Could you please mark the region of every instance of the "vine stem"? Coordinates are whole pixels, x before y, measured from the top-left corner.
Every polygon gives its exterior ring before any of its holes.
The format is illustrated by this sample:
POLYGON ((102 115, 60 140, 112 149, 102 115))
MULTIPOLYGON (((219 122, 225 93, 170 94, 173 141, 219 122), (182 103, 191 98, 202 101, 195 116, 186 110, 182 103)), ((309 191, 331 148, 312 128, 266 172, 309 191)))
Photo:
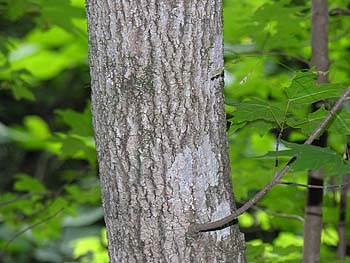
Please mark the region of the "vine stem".
MULTIPOLYGON (((253 197, 249 200, 232 214, 217 221, 200 224, 194 223, 189 226, 188 232, 191 234, 195 234, 201 232, 213 231, 227 227, 238 217, 258 202, 274 185, 278 184, 281 178, 286 174, 290 167, 297 159, 294 155, 288 162, 280 172, 263 188, 253 197)), ((332 108, 324 119, 304 143, 306 145, 310 145, 317 137, 324 128, 335 113, 341 106, 344 102, 348 96, 350 92, 350 87, 348 87, 332 108)))

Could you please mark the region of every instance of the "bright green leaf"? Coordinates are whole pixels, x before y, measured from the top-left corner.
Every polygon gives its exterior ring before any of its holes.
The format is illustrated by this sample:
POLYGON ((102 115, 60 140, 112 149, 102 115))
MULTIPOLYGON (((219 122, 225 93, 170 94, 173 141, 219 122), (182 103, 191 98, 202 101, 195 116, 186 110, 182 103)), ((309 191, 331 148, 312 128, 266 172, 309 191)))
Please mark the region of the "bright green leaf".
POLYGON ((338 233, 336 229, 333 227, 329 226, 322 229, 322 233, 321 238, 322 243, 324 243, 328 245, 336 247, 338 244, 338 233))
POLYGON ((21 191, 35 193, 42 193, 46 191, 46 189, 44 185, 36 179, 25 174, 18 174, 17 177, 17 181, 15 182, 14 189, 18 191, 21 191))

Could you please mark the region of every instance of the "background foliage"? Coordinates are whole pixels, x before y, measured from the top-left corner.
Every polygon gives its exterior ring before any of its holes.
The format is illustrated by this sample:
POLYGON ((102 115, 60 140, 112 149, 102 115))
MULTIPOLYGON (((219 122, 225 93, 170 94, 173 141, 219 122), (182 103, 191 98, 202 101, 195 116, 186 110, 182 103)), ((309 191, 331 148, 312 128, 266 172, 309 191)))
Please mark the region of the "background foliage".
MULTIPOLYGON (((83 0, 1 0, 0 5, 0 68, 0 245, 2 262, 107 262, 106 240, 101 205, 89 100, 90 89, 87 59, 87 37, 84 4, 83 0)), ((318 72, 308 66, 310 55, 310 2, 305 0, 248 0, 224 0, 225 40, 225 92, 231 163, 235 194, 239 203, 243 203, 271 180, 275 172, 275 158, 279 155, 281 166, 288 156, 298 155, 298 161, 285 179, 291 182, 306 183, 305 171, 309 168, 315 169, 327 163, 327 183, 340 184, 342 174, 349 171, 349 165, 341 161, 345 148, 345 135, 350 134, 350 105, 346 104, 343 110, 337 114, 328 128, 330 145, 327 149, 297 144, 306 138, 327 113, 325 107, 309 114, 310 103, 327 98, 330 105, 349 82, 350 21, 345 17, 330 17, 330 56, 331 60, 330 79, 332 84, 314 85, 318 72), (279 151, 275 153, 276 139, 279 135, 284 140, 279 143, 279 151)), ((240 217, 239 222, 248 242, 247 256, 248 262, 300 262, 301 256, 305 189, 284 185, 277 185, 259 203, 257 207, 240 217)), ((322 239, 322 261, 329 262, 336 259, 338 207, 339 195, 337 191, 329 190, 325 192, 324 225, 322 239)), ((345 1, 329 1, 330 8, 337 7, 347 8, 345 1)))

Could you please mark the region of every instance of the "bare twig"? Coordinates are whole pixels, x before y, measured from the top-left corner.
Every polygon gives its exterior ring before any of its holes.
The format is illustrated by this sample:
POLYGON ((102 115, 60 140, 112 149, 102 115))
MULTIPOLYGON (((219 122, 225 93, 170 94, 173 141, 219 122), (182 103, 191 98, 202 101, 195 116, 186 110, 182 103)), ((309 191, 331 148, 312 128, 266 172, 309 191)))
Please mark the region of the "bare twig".
POLYGON ((279 184, 281 184, 293 186, 302 187, 308 188, 321 189, 327 190, 332 189, 344 188, 348 186, 348 184, 332 185, 325 186, 317 185, 313 185, 303 184, 291 182, 280 181, 276 183, 279 184))
POLYGON ((293 59, 302 63, 306 65, 309 65, 309 61, 305 59, 304 59, 301 57, 289 54, 279 51, 271 51, 267 52, 263 52, 262 54, 272 55, 276 55, 289 58, 293 59))
MULTIPOLYGON (((273 186, 279 182, 282 177, 286 174, 290 167, 295 161, 296 157, 294 155, 279 173, 262 189, 253 197, 249 200, 242 206, 236 210, 233 214, 214 222, 199 224, 194 223, 189 226, 188 233, 195 233, 202 232, 211 231, 223 228, 232 222, 250 208, 262 198, 273 186)), ((331 118, 334 114, 341 106, 349 94, 350 92, 350 87, 348 87, 343 94, 336 103, 319 126, 315 130, 305 142, 306 145, 310 145, 313 141, 325 127, 331 118)))
POLYGON ((2 201, 0 202, 0 206, 3 206, 8 205, 15 202, 22 200, 28 199, 34 196, 43 195, 49 194, 47 192, 43 192, 41 193, 29 193, 18 196, 17 196, 14 198, 7 200, 2 201))
POLYGON ((65 209, 63 208, 61 208, 53 214, 47 217, 36 223, 30 225, 18 232, 6 242, 0 251, 0 258, 1 258, 8 246, 18 237, 27 231, 32 229, 38 226, 39 225, 44 223, 55 217, 65 209))

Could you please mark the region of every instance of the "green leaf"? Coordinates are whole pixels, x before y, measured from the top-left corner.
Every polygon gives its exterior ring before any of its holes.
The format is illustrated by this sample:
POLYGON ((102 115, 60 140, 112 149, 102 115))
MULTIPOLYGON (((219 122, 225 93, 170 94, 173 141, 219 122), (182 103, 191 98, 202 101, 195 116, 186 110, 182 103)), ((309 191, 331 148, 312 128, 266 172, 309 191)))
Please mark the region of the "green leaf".
POLYGON ((94 186, 84 187, 76 185, 69 185, 65 187, 65 189, 68 195, 67 198, 68 198, 78 204, 88 204, 86 203, 94 204, 98 204, 100 200, 100 190, 99 185, 94 186))
POLYGON ((285 89, 286 94, 288 98, 288 102, 301 105, 305 104, 309 105, 312 103, 329 98, 333 98, 338 97, 343 93, 346 87, 342 84, 322 84, 316 85, 317 75, 310 71, 302 72, 298 71, 290 86, 285 89))
POLYGON ((319 169, 323 167, 326 169, 327 175, 343 174, 345 170, 350 171, 350 167, 349 164, 344 164, 342 159, 340 155, 336 152, 328 148, 323 148, 311 145, 300 144, 290 143, 283 141, 283 144, 290 149, 277 152, 268 152, 264 157, 279 157, 283 156, 290 157, 297 157, 296 161, 293 163, 292 168, 293 171, 315 170, 319 169))
POLYGON ((281 127, 284 120, 284 110, 283 112, 284 107, 280 105, 279 106, 275 106, 269 103, 262 99, 258 98, 252 98, 241 103, 234 103, 236 110, 234 113, 234 117, 230 119, 230 122, 237 124, 243 122, 261 120, 272 122, 276 124, 281 127))
POLYGON ((265 135, 267 133, 272 129, 276 127, 275 126, 272 122, 265 121, 263 120, 260 120, 256 121, 249 123, 248 128, 253 132, 254 132, 258 133, 261 137, 265 135))
MULTIPOLYGON (((5 15, 3 16, 10 20, 15 21, 22 16, 25 12, 26 5, 28 5, 27 0, 9 0, 6 6, 6 9, 4 13, 5 15)), ((4 4, 3 2, 2 4, 4 4)))
POLYGON ((70 0, 62 0, 58 1, 54 0, 39 0, 42 1, 41 6, 41 16, 37 18, 38 23, 44 27, 47 27, 52 25, 56 25, 73 34, 78 35, 83 35, 84 31, 77 27, 73 21, 73 19, 85 19, 85 10, 76 6, 72 6, 70 0), (61 19, 64 17, 66 19, 61 19))
MULTIPOLYGON (((299 116, 294 118, 288 118, 287 123, 290 127, 302 129, 301 130, 302 133, 308 136, 317 128, 324 119, 328 113, 328 111, 326 111, 323 105, 321 108, 314 112, 310 113, 304 118, 300 118, 299 116)), ((323 134, 321 133, 318 135, 320 136, 323 134)))
POLYGON ((43 80, 47 80, 57 76, 62 71, 69 69, 78 65, 87 65, 87 38, 78 39, 57 26, 53 26, 52 28, 44 31, 38 28, 29 33, 28 36, 19 43, 16 46, 11 52, 9 56, 11 64, 10 65, 10 70, 15 71, 26 69, 32 76, 43 80))
POLYGON ((11 87, 10 87, 13 93, 13 94, 17 100, 22 99, 27 99, 33 101, 35 100, 35 98, 32 92, 26 87, 22 85, 21 85, 13 84, 15 85, 11 85, 11 87))
POLYGON ((59 153, 58 153, 61 158, 66 159, 72 158, 75 159, 80 159, 87 160, 94 168, 96 165, 96 154, 94 141, 92 137, 85 137, 74 135, 68 135, 61 133, 56 133, 56 136, 49 141, 56 143, 60 143, 61 147, 59 153))
POLYGON ((56 110, 55 113, 61 117, 63 119, 64 123, 68 125, 71 129, 71 133, 76 134, 82 136, 92 136, 94 135, 92 127, 92 119, 91 115, 90 104, 88 104, 83 113, 77 112, 70 109, 64 110, 56 110))
POLYGON ((22 146, 29 149, 44 149, 49 151, 53 153, 57 153, 59 146, 59 144, 53 142, 48 140, 51 138, 51 132, 46 122, 38 116, 33 116, 29 115, 24 118, 23 124, 24 122, 24 127, 4 127, 5 131, 5 136, 14 141, 18 143, 22 146))
POLYGON ((324 243, 328 245, 336 247, 338 244, 338 234, 337 230, 333 227, 331 226, 327 226, 322 229, 322 234, 321 239, 323 244, 324 243))
POLYGON ((72 244, 74 247, 73 257, 76 258, 82 258, 82 262, 101 263, 107 263, 108 261, 108 250, 104 247, 102 246, 101 237, 85 237, 72 242, 72 244), (87 255, 92 254, 91 258, 87 255))
POLYGON ((235 118, 231 118, 227 120, 230 121, 232 120, 233 123, 231 124, 230 124, 228 132, 227 130, 227 134, 228 136, 232 136, 236 131, 241 129, 242 128, 247 126, 252 132, 256 132, 261 136, 263 136, 273 128, 275 127, 274 123, 268 121, 260 120, 249 122, 234 123, 235 121, 235 118))
POLYGON ((349 110, 342 109, 341 111, 336 113, 333 118, 332 121, 332 122, 328 130, 332 132, 337 133, 343 135, 350 135, 350 114, 349 110))
MULTIPOLYGON (((315 112, 310 113, 304 118, 297 117, 288 119, 287 122, 290 127, 299 128, 303 134, 309 136, 320 124, 325 118, 329 112, 323 106, 315 112)), ((325 128, 327 131, 343 135, 350 135, 350 113, 347 109, 343 109, 335 113, 331 120, 325 128)), ((323 134, 320 132, 319 136, 323 134)))
POLYGON ((46 221, 32 229, 32 233, 39 243, 46 240, 52 239, 61 235, 62 227, 62 219, 64 215, 70 208, 71 204, 67 202, 67 200, 61 197, 58 197, 53 200, 49 201, 48 205, 46 208, 45 213, 40 213, 35 219, 36 222, 46 221), (47 220, 49 216, 53 216, 48 220, 47 220))
MULTIPOLYGON (((237 124, 231 123, 227 132, 227 136, 229 137, 233 135, 236 131, 240 129, 246 125, 246 122, 242 122, 237 124)), ((232 119, 228 119, 229 122, 232 119)))
POLYGON ((15 177, 17 177, 17 181, 15 182, 14 189, 18 191, 21 191, 33 193, 41 193, 46 191, 46 189, 44 185, 36 179, 25 174, 19 174, 15 177))
POLYGON ((236 43, 245 38, 251 38, 258 48, 265 49, 275 49, 293 47, 298 47, 306 45, 306 41, 307 36, 305 30, 301 30, 303 28, 301 23, 308 18, 301 12, 304 7, 291 5, 285 1, 278 1, 267 3, 264 1, 254 1, 244 2, 244 4, 238 5, 233 1, 225 1, 224 16, 225 14, 225 39, 236 43), (239 28, 233 26, 239 23, 240 24, 239 28), (244 14, 243 18, 241 14, 244 14))

